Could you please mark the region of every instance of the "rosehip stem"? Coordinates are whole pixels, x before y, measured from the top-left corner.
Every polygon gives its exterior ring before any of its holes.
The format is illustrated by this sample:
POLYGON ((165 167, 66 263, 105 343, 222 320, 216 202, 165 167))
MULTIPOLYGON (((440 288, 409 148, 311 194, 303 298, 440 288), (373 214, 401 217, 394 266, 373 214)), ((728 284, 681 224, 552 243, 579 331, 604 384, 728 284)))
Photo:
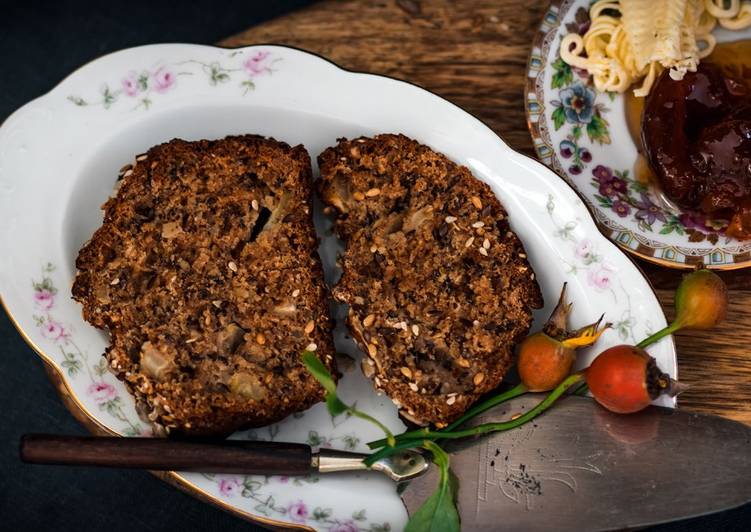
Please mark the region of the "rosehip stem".
MULTIPOLYGON (((490 398, 476 405, 463 414, 462 416, 441 431, 450 431, 460 426, 467 421, 488 410, 500 404, 523 394, 529 390, 521 383, 504 392, 490 398)), ((397 443, 408 439, 422 439, 431 433, 428 427, 398 434, 395 438, 397 443)), ((386 438, 370 442, 366 445, 372 449, 383 447, 389 443, 386 438)))
POLYGON ((589 389, 588 385, 585 382, 574 391, 573 394, 579 396, 584 396, 588 393, 589 389))
POLYGON ((398 442, 393 446, 385 446, 379 451, 370 455, 363 460, 363 464, 369 467, 376 462, 381 459, 402 450, 409 449, 422 446, 424 439, 411 439, 402 442, 398 442))
POLYGON ((531 410, 517 418, 505 422, 487 423, 459 431, 431 431, 427 430, 421 431, 420 437, 399 441, 395 447, 385 447, 365 460, 366 464, 371 463, 390 455, 399 450, 407 448, 420 446, 423 440, 456 439, 509 430, 525 424, 541 414, 551 406, 572 386, 582 381, 585 377, 583 371, 571 375, 562 382, 542 401, 531 410))
POLYGON ((679 330, 682 328, 682 324, 675 320, 673 323, 651 335, 643 340, 636 346, 642 349, 679 330))
POLYGON ((528 392, 527 388, 523 383, 519 383, 518 385, 496 396, 490 398, 476 405, 464 413, 462 416, 442 430, 448 432, 462 425, 467 421, 488 410, 504 402, 528 392))

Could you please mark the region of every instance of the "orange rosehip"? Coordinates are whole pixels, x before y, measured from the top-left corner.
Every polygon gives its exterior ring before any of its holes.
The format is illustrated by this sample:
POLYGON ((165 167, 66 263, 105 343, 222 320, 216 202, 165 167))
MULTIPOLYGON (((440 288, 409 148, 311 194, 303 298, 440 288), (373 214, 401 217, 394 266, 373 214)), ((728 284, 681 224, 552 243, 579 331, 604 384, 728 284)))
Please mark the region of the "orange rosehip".
POLYGON ((707 329, 714 327, 726 317, 728 302, 728 294, 726 285, 718 275, 708 269, 700 269, 689 274, 684 277, 676 292, 675 300, 676 316, 675 322, 680 328, 707 329))
POLYGON ((527 337, 519 346, 518 372, 522 382, 529 391, 539 392, 552 390, 570 375, 575 360, 577 348, 592 345, 610 324, 600 328, 601 319, 576 331, 567 331, 567 318, 573 306, 565 301, 566 284, 564 284, 557 304, 543 330, 527 337))

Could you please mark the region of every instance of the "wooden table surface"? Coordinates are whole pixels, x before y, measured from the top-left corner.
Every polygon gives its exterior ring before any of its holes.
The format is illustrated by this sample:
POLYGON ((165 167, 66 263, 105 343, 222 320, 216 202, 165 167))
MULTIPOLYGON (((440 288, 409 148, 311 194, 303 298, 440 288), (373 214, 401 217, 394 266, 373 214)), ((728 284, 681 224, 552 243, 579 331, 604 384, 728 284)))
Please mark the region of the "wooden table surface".
MULTIPOLYGON (((266 23, 224 40, 221 44, 235 46, 262 43, 288 44, 323 55, 347 69, 383 74, 413 82, 454 102, 485 122, 513 148, 534 157, 533 145, 526 124, 523 96, 527 58, 533 37, 548 3, 544 0, 428 0, 371 0, 345 1, 325 0, 308 8, 266 23)), ((729 286, 731 303, 727 321, 714 330, 679 333, 676 338, 680 378, 692 387, 679 398, 681 408, 721 415, 751 424, 751 269, 720 273, 729 286)), ((672 317, 673 292, 681 277, 680 272, 638 261, 655 288, 668 318, 672 317)))

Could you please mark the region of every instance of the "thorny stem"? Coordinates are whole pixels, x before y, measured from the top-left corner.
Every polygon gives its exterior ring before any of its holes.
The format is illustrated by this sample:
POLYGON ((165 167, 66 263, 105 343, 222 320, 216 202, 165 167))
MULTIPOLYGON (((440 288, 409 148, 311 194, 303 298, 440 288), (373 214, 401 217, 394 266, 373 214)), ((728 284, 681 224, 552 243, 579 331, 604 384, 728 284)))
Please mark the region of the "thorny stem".
POLYGON ((646 338, 637 344, 637 347, 642 348, 642 349, 658 341, 664 337, 669 335, 681 329, 681 324, 676 321, 666 327, 660 330, 646 338))
POLYGON ((532 409, 518 418, 505 422, 487 423, 459 431, 424 431, 419 438, 400 441, 395 447, 386 447, 369 457, 365 462, 371 464, 384 457, 389 456, 398 450, 413 447, 420 446, 420 442, 426 439, 432 440, 447 439, 456 439, 509 430, 522 425, 535 418, 546 410, 562 395, 572 386, 582 381, 585 376, 583 372, 578 372, 569 376, 562 382, 542 401, 532 409))
MULTIPOLYGON (((467 421, 488 410, 500 404, 523 394, 528 391, 525 385, 521 383, 502 393, 492 397, 474 406, 466 412, 462 416, 441 431, 451 431, 460 426, 467 421)), ((429 428, 422 428, 400 434, 395 437, 397 442, 409 439, 421 439, 430 433, 429 428)), ((386 438, 367 443, 371 449, 376 449, 382 447, 388 443, 386 438)))

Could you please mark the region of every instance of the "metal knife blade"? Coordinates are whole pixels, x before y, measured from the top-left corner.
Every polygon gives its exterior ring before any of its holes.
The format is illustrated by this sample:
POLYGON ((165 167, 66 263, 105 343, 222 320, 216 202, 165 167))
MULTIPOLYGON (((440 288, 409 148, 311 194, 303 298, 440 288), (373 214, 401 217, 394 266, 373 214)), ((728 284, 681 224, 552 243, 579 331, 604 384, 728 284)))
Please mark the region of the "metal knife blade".
MULTIPOLYGON (((444 442, 446 450, 451 451, 451 467, 459 479, 458 504, 463 530, 479 531, 488 530, 610 530, 651 525, 732 508, 751 501, 751 427, 723 418, 652 406, 637 414, 625 415, 611 414, 589 398, 569 396, 534 421, 517 429, 458 444, 444 442)), ((429 472, 411 482, 400 494, 411 516, 436 488, 438 476, 436 468, 432 466, 429 472)), ((538 402, 539 398, 525 396, 485 413, 475 423, 503 420, 526 411, 538 402)))

